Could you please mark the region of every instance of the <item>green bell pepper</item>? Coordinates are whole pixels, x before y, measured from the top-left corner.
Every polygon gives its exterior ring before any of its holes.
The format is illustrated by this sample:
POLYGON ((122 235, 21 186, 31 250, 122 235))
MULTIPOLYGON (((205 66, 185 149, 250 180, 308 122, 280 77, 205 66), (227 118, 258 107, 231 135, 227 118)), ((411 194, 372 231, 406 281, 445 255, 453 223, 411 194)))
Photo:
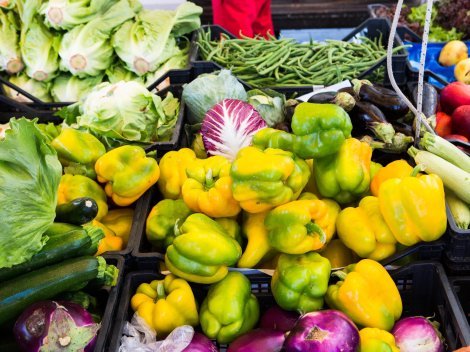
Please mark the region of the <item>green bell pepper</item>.
POLYGON ((146 221, 146 235, 149 242, 155 247, 161 249, 165 249, 172 244, 175 237, 175 227, 185 221, 188 216, 192 213, 185 203, 182 199, 174 200, 168 198, 157 203, 152 209, 146 221))
POLYGON ((276 268, 271 281, 271 287, 272 293, 278 305, 285 310, 296 310, 303 314, 307 312, 315 311, 322 308, 324 300, 323 298, 327 291, 331 268, 330 261, 314 251, 305 254, 299 255, 282 254, 279 258, 276 268))
POLYGON ((337 152, 346 138, 350 137, 352 129, 352 124, 348 114, 344 109, 334 104, 317 104, 304 102, 297 105, 293 114, 291 126, 293 134, 270 128, 266 128, 259 131, 253 138, 253 145, 265 148, 277 148, 293 152, 300 157, 304 159, 318 158, 333 154, 337 152))
POLYGON ((225 231, 222 226, 204 214, 196 213, 191 215, 185 220, 183 224, 176 228, 174 241, 167 249, 165 257, 165 263, 168 269, 175 275, 189 281, 199 283, 208 284, 217 282, 223 279, 227 275, 228 271, 227 266, 234 265, 242 254, 242 250, 238 242, 225 231))
POLYGON ((201 306, 200 315, 200 321, 201 327, 205 335, 211 339, 215 339, 222 344, 231 342, 238 337, 251 330, 257 323, 259 316, 259 305, 257 299, 251 292, 251 284, 247 277, 238 272, 230 272, 223 280, 211 286, 207 295, 201 306))

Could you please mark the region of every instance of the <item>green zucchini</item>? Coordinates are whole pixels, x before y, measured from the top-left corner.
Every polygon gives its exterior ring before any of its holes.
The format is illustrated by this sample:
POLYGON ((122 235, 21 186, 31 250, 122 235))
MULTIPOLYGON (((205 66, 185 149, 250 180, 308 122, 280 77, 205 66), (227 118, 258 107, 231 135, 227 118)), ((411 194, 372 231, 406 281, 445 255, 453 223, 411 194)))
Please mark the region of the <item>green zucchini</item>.
POLYGON ((74 290, 81 286, 83 288, 91 280, 96 279, 100 279, 104 285, 115 285, 117 280, 118 270, 114 265, 107 265, 105 259, 101 257, 90 257, 86 256, 72 259, 39 269, 5 282, 0 287, 0 325, 16 318, 26 308, 33 303, 38 301, 51 299, 64 292, 74 290))
POLYGON ((10 268, 4 268, 0 269, 0 282, 10 279, 42 267, 60 262, 64 260, 85 255, 92 255, 96 253, 100 239, 104 237, 104 234, 91 229, 73 225, 61 223, 53 223, 44 234, 49 238, 43 248, 28 261, 10 268))
POLYGON ((85 224, 93 220, 96 216, 98 212, 98 207, 96 202, 93 198, 85 197, 75 199, 67 203, 56 206, 56 215, 55 222, 61 222, 68 223, 76 225, 80 225, 85 224))

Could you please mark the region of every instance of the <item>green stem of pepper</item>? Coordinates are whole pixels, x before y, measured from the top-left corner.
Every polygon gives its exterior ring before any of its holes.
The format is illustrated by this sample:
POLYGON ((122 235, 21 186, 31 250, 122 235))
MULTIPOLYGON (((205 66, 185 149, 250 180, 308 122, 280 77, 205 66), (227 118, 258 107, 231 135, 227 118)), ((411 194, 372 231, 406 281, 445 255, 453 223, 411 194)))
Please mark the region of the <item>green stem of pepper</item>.
POLYGON ((206 174, 205 180, 205 184, 204 185, 206 189, 209 189, 213 187, 215 183, 215 182, 213 178, 213 173, 212 169, 209 169, 206 174))
POLYGON ((323 245, 326 241, 326 235, 323 230, 320 226, 313 222, 309 222, 311 223, 306 224, 307 234, 311 235, 316 234, 320 237, 320 241, 323 245))
POLYGON ((157 295, 156 299, 155 297, 155 302, 159 301, 158 300, 166 298, 166 295, 163 281, 160 281, 157 285, 156 289, 157 295))

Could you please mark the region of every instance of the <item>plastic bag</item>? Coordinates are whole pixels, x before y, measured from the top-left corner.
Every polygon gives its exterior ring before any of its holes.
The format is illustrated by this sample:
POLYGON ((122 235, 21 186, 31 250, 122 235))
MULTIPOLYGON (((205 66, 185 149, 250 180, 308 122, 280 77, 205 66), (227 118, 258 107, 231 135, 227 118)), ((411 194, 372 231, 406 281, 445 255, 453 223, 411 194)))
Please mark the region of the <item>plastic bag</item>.
POLYGON ((193 327, 187 325, 179 327, 172 331, 166 339, 161 341, 156 341, 156 334, 154 330, 150 328, 144 320, 135 313, 130 323, 126 322, 121 340, 121 344, 119 352, 181 352, 189 345, 192 340, 194 333, 193 327))

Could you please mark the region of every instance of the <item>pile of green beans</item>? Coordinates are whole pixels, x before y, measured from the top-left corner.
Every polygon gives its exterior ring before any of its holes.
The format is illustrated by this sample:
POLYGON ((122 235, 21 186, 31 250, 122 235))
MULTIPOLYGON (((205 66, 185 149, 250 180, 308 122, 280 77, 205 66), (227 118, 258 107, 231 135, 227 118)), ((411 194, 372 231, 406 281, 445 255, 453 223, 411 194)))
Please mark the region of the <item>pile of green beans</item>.
MULTIPOLYGON (((336 40, 329 40, 322 42, 299 43, 295 40, 289 38, 277 39, 271 35, 268 39, 242 37, 241 39, 231 38, 225 34, 221 34, 220 40, 212 40, 210 28, 206 31, 200 30, 198 38, 198 45, 202 59, 206 61, 213 61, 230 70, 239 78, 252 86, 263 87, 314 85, 329 85, 354 78, 386 57, 386 49, 382 45, 381 37, 372 40, 366 37, 359 38, 361 42, 348 42, 336 40)), ((400 51, 403 47, 395 47, 394 52, 400 51)))

